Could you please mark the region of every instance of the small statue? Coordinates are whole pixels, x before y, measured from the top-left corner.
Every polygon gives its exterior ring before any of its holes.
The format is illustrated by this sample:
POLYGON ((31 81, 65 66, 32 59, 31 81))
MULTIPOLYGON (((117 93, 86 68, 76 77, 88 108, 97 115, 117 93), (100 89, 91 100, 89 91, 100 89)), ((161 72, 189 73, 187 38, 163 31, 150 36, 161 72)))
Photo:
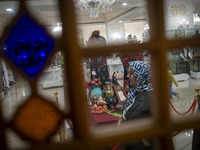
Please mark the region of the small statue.
POLYGON ((111 81, 111 85, 115 84, 113 85, 115 86, 117 87, 119 84, 116 77, 116 72, 112 72, 112 74, 111 78, 112 76, 111 81))

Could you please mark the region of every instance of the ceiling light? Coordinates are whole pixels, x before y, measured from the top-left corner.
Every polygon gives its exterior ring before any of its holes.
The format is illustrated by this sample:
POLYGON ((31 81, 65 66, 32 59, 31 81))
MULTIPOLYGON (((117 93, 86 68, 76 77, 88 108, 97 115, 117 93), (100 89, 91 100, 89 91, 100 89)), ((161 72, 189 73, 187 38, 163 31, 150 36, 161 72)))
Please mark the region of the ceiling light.
POLYGON ((55 32, 62 31, 62 27, 61 24, 63 23, 57 23, 57 25, 58 26, 54 27, 53 32, 55 32))
POLYGON ((120 23, 123 21, 120 21, 122 20, 118 21, 120 23))
POLYGON ((129 4, 125 3, 122 3, 122 6, 127 6, 129 4))
POLYGON ((75 5, 78 9, 78 11, 85 9, 87 10, 88 9, 90 13, 90 17, 92 18, 96 18, 98 17, 100 12, 99 10, 102 9, 107 8, 108 11, 112 11, 111 5, 116 1, 114 0, 74 0, 75 5))
POLYGON ((11 12, 13 12, 13 9, 11 8, 7 8, 6 11, 11 12))

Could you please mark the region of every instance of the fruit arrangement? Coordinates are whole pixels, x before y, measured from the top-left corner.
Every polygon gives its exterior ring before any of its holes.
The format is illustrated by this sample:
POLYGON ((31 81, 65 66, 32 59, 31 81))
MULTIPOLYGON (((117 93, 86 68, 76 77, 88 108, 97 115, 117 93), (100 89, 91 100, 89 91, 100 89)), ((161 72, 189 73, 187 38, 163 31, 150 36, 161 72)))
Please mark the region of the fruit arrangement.
POLYGON ((101 83, 99 79, 95 79, 91 81, 86 81, 85 84, 86 82, 86 87, 89 89, 91 89, 95 86, 101 86, 101 83))
POLYGON ((95 100, 95 104, 89 109, 91 109, 91 113, 103 113, 107 111, 108 111, 106 103, 105 99, 104 101, 103 98, 102 99, 101 94, 98 99, 99 100, 95 100))

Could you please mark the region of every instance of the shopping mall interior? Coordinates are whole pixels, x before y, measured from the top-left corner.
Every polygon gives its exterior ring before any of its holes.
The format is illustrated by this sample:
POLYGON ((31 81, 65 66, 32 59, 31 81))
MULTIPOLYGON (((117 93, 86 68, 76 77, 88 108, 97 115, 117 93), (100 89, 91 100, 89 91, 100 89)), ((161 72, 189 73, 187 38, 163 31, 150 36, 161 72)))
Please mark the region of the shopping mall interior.
MULTIPOLYGON (((58 0, 26 0, 26 6, 21 6, 24 1, 8 0, 0 0, 0 48, 1 52, 0 61, 0 89, 1 93, 0 102, 1 111, 4 125, 15 123, 19 126, 12 125, 5 130, 5 138, 7 142, 7 149, 27 149, 31 147, 33 142, 43 139, 42 134, 35 135, 43 130, 48 137, 47 139, 53 143, 61 143, 73 141, 76 136, 73 129, 73 119, 66 119, 67 113, 74 109, 70 99, 71 93, 69 93, 71 86, 68 76, 70 65, 65 64, 70 57, 67 56, 68 52, 65 52, 59 44, 63 42, 62 39, 65 32, 65 28, 71 28, 72 31, 76 30, 76 36, 64 38, 71 42, 76 38, 77 45, 83 50, 89 48, 95 51, 95 47, 99 53, 96 57, 93 51, 91 55, 85 55, 81 60, 81 68, 78 72, 82 78, 78 80, 82 81, 83 92, 86 100, 87 106, 89 122, 94 129, 100 126, 107 128, 112 125, 116 126, 121 124, 119 120, 123 117, 126 102, 131 98, 130 94, 134 88, 130 82, 131 71, 129 69, 130 62, 141 62, 145 64, 144 70, 148 65, 148 76, 152 75, 153 81, 148 81, 152 91, 157 80, 150 70, 154 71, 152 64, 153 58, 152 53, 144 46, 144 50, 138 49, 121 51, 116 53, 112 50, 110 54, 100 54, 99 50, 106 46, 131 45, 140 45, 151 42, 151 34, 150 15, 148 0, 73 0, 75 11, 72 15, 75 14, 76 27, 68 26, 64 28, 62 21, 65 16, 60 14, 60 6, 58 0), (42 97, 53 105, 48 104, 50 108, 43 108, 52 113, 58 110, 64 114, 65 118, 56 130, 52 134, 51 127, 47 128, 43 127, 45 119, 49 116, 37 107, 46 104, 36 104, 30 107, 36 110, 40 110, 41 116, 37 114, 40 119, 34 117, 34 111, 25 110, 25 106, 31 105, 35 97, 40 99, 42 97), (24 125, 21 124, 23 117, 33 124, 30 128, 38 125, 43 129, 26 130, 24 125), (24 127, 23 135, 19 130, 24 127), (29 120, 32 120, 38 120, 38 124, 29 120)), ((197 87, 200 87, 200 46, 193 45, 191 46, 175 46, 171 48, 168 47, 166 57, 167 62, 166 73, 169 79, 168 89, 166 89, 168 96, 166 104, 169 106, 170 117, 173 121, 182 118, 189 118, 198 113, 198 101, 195 95, 199 92, 197 87)), ((163 2, 164 22, 164 27, 166 39, 171 40, 200 39, 200 0, 166 0, 163 2)), ((193 128, 185 128, 172 133, 172 142, 174 150, 194 150, 193 128)), ((108 149, 125 149, 123 144, 115 144, 109 146, 105 144, 108 149)), ((134 73, 137 83, 145 78, 140 72, 138 76, 134 73)), ((144 90, 136 87, 136 93, 144 90)), ((45 121, 53 123, 53 120, 45 121)), ((102 150, 105 148, 93 148, 102 150)), ((78 70, 73 68, 72 72, 78 70)), ((77 89, 76 93, 79 93, 79 89, 77 89)), ((92 146, 102 146, 97 144, 92 146)), ((80 108, 85 106, 77 106, 80 108)))

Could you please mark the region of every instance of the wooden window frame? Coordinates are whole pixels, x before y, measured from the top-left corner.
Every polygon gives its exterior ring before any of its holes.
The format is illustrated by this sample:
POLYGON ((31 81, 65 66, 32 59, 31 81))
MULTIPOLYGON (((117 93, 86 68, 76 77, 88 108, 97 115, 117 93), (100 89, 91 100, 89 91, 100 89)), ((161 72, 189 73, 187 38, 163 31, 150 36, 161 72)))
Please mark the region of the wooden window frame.
MULTIPOLYGON (((171 133, 181 130, 191 128, 200 128, 200 116, 195 116, 190 118, 173 120, 170 115, 168 100, 168 76, 166 71, 167 65, 167 55, 168 49, 187 46, 199 46, 199 39, 187 39, 175 40, 167 39, 165 33, 164 4, 164 0, 152 0, 147 4, 151 38, 148 42, 140 44, 132 44, 110 45, 103 47, 92 47, 84 48, 79 46, 76 31, 77 33, 76 17, 74 9, 73 0, 58 0, 59 4, 59 8, 63 29, 63 33, 61 37, 54 40, 56 41, 57 49, 61 49, 65 59, 64 60, 65 68, 64 72, 67 76, 68 88, 70 107, 71 105, 70 118, 72 120, 73 126, 74 139, 70 142, 54 144, 52 143, 43 143, 35 146, 35 150, 52 149, 52 150, 59 149, 91 149, 96 146, 108 145, 112 143, 125 143, 131 140, 141 139, 143 137, 149 137, 157 139, 158 143, 160 143, 158 149, 167 150, 172 149, 169 144, 171 140, 171 133), (87 106, 87 102, 82 81, 82 65, 81 67, 82 58, 109 54, 119 52, 134 52, 146 49, 152 56, 151 60, 152 62, 154 90, 154 117, 147 123, 139 128, 135 128, 131 125, 117 127, 101 132, 92 129, 89 123, 88 112, 87 107, 82 106, 87 106), (79 90, 77 95, 77 89, 79 90)), ((1 106, 0 108, 0 147, 4 149, 8 149, 5 132, 8 127, 3 118, 1 106)), ((25 0, 20 0, 20 7, 17 15, 20 16, 20 12, 25 9, 25 0)), ((30 78, 29 82, 33 92, 38 93, 34 82, 30 78)), ((5 29, 5 33, 9 31, 6 29, 12 26, 12 24, 5 29)), ((0 40, 1 41, 6 38, 3 35, 0 40)), ((6 59, 4 56, 0 58, 6 59)))

